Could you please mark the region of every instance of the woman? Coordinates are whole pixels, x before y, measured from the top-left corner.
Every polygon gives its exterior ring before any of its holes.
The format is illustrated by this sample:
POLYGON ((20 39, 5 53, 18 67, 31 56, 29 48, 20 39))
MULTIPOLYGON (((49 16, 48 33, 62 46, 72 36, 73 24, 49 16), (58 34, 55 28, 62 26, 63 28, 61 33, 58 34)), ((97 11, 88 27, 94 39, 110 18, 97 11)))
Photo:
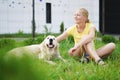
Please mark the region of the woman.
POLYGON ((64 39, 70 35, 72 35, 74 39, 75 43, 74 47, 71 48, 68 53, 69 53, 69 55, 74 56, 78 56, 87 55, 84 53, 86 53, 93 59, 94 59, 97 64, 103 65, 104 63, 104 62, 101 58, 106 56, 110 54, 115 48, 115 44, 113 43, 109 43, 106 45, 96 50, 95 51, 94 44, 94 40, 96 29, 94 25, 90 22, 89 23, 88 15, 88 11, 84 8, 82 8, 78 10, 75 13, 74 17, 75 21, 75 25, 74 25, 69 28, 63 33, 56 38, 57 41, 59 42, 64 39))

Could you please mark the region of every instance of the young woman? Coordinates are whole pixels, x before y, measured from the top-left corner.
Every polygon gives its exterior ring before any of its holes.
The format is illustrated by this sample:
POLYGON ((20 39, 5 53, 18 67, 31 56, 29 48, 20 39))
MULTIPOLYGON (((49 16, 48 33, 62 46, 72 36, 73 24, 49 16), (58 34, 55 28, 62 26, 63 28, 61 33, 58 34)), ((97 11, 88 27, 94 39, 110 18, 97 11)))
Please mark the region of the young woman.
POLYGON ((67 29, 67 30, 56 38, 57 41, 59 42, 64 39, 70 35, 72 35, 74 39, 75 44, 74 47, 71 48, 68 53, 70 54, 68 55, 74 56, 78 56, 87 55, 84 53, 86 53, 92 58, 96 61, 95 62, 101 65, 105 64, 104 63, 104 62, 101 58, 105 56, 107 56, 112 53, 112 52, 115 48, 115 44, 113 43, 109 43, 102 47, 96 50, 95 51, 94 45, 94 41, 96 29, 94 25, 89 21, 88 16, 89 15, 87 10, 84 8, 82 8, 76 11, 74 16, 75 22, 75 24, 67 29))

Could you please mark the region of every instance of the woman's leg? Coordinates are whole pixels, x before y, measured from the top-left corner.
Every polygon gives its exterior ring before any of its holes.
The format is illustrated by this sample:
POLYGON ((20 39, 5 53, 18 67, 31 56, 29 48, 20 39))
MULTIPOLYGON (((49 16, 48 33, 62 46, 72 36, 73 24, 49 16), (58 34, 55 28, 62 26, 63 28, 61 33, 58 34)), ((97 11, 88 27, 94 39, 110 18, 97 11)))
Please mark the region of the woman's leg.
MULTIPOLYGON (((115 48, 115 44, 114 43, 110 43, 102 47, 97 50, 94 49, 94 44, 91 42, 85 45, 84 46, 85 50, 90 56, 91 57, 97 62, 100 61, 101 63, 100 58, 107 56, 111 53, 112 53, 112 52, 115 48)), ((102 63, 99 64, 104 64, 103 60, 102 63)))
POLYGON ((83 55, 84 50, 83 49, 82 47, 75 50, 76 51, 71 52, 71 48, 68 52, 68 54, 71 56, 78 56, 78 57, 83 55))
POLYGON ((97 53, 94 47, 94 46, 93 42, 89 42, 91 43, 86 43, 88 44, 84 45, 85 50, 89 55, 89 56, 95 60, 95 62, 99 62, 97 61, 101 59, 97 53))
POLYGON ((113 43, 109 43, 104 46, 96 50, 97 54, 102 58, 107 56, 110 55, 115 48, 117 46, 113 43))

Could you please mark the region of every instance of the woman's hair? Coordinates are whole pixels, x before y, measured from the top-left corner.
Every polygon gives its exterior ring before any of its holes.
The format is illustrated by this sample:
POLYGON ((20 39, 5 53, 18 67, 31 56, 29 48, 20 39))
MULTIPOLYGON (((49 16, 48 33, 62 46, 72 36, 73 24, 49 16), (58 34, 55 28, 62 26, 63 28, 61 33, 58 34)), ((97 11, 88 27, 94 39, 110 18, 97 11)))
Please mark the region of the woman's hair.
POLYGON ((81 12, 83 16, 85 16, 87 20, 86 21, 88 24, 90 22, 88 18, 89 13, 88 13, 87 9, 83 8, 80 8, 79 10, 80 14, 81 12))

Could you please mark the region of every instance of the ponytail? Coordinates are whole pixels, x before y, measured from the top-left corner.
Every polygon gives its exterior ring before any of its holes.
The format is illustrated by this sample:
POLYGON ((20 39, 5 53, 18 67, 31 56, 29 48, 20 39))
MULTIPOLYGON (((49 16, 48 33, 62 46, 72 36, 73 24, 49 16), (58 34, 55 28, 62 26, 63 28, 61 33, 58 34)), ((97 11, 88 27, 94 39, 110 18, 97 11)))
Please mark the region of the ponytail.
POLYGON ((90 20, 88 19, 87 18, 86 23, 90 23, 90 20))

